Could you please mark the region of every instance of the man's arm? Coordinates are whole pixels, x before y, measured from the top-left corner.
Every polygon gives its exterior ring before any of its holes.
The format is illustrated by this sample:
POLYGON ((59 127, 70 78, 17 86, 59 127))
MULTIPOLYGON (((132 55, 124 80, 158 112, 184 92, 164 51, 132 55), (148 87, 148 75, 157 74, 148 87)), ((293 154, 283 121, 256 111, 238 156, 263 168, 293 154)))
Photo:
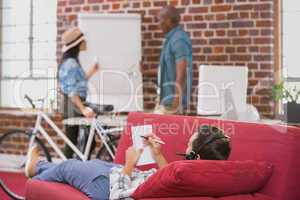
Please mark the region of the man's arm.
POLYGON ((178 107, 181 103, 182 96, 183 94, 183 90, 185 89, 186 77, 186 73, 188 65, 188 63, 184 58, 176 63, 176 76, 175 89, 175 93, 173 101, 172 108, 174 110, 178 109, 178 107))
POLYGON ((137 150, 132 146, 128 148, 126 152, 126 158, 125 165, 123 169, 123 173, 126 175, 131 176, 132 172, 133 171, 136 164, 136 163, 141 155, 143 151, 142 149, 137 150))
POLYGON ((154 158, 157 164, 159 169, 164 168, 168 163, 164 156, 162 155, 164 154, 161 154, 154 156, 154 158))

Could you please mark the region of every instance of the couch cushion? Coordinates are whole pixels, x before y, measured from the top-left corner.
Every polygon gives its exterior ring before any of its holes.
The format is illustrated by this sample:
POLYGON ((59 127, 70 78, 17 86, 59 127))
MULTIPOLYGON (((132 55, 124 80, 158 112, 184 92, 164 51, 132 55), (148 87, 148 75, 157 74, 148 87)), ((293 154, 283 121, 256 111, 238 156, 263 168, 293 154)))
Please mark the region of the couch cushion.
POLYGON ((89 198, 85 195, 79 191, 72 187, 66 184, 50 182, 42 181, 31 179, 27 181, 26 188, 26 199, 31 200, 83 200, 89 200, 89 198))
POLYGON ((170 164, 156 173, 140 186, 136 190, 133 195, 134 199, 160 197, 183 197, 200 196, 219 197, 231 195, 255 193, 265 185, 272 173, 272 165, 264 162, 246 161, 200 161, 178 161, 170 164))
POLYGON ((274 200, 274 199, 262 194, 249 194, 247 195, 238 195, 222 197, 218 198, 208 197, 183 197, 177 198, 179 197, 169 198, 146 198, 141 200, 274 200))

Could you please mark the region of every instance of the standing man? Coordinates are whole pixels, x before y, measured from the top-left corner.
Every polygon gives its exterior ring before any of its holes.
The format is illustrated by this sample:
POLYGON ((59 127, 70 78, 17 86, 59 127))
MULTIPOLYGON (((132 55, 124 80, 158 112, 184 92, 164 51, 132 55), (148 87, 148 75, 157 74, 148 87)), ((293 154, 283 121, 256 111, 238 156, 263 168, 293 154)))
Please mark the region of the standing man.
POLYGON ((180 25, 180 15, 177 9, 172 6, 166 6, 159 12, 158 19, 161 28, 165 36, 165 40, 161 54, 159 67, 158 69, 146 70, 142 68, 142 73, 146 75, 154 74, 158 74, 159 100, 154 112, 161 114, 183 114, 188 105, 190 102, 192 90, 192 79, 193 75, 192 64, 192 44, 188 34, 184 31, 180 25))

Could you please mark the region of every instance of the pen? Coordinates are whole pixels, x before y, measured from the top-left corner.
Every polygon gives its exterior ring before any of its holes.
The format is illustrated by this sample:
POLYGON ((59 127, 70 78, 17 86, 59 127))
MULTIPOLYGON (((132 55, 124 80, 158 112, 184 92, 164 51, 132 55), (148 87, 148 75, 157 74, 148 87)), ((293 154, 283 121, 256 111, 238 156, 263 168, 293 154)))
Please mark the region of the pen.
MULTIPOLYGON (((152 140, 160 144, 165 144, 163 141, 155 139, 152 140)), ((148 140, 149 138, 150 137, 142 136, 141 135, 142 138, 148 140)))

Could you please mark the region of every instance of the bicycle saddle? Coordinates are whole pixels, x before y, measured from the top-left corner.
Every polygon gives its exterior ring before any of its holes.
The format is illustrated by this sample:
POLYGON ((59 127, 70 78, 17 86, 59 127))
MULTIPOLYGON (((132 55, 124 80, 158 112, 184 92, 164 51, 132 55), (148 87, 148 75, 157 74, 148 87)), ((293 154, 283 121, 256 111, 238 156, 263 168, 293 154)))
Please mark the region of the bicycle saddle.
POLYGON ((113 105, 104 105, 96 104, 87 102, 85 103, 84 104, 84 105, 89 107, 98 115, 104 114, 109 112, 113 111, 114 108, 113 105))

